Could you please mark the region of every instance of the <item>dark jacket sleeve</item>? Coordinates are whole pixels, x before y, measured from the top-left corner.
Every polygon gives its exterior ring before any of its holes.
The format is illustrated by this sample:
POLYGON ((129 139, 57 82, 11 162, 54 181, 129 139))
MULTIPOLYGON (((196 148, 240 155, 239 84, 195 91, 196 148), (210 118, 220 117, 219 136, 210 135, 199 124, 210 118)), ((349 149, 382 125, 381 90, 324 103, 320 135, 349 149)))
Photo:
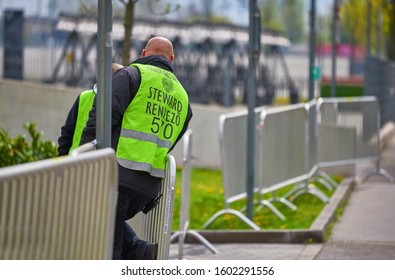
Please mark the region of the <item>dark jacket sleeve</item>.
POLYGON ((68 155, 70 149, 72 145, 74 133, 76 125, 78 115, 78 111, 79 101, 80 96, 78 96, 70 110, 64 124, 61 128, 61 134, 59 138, 58 139, 58 154, 59 156, 68 155))
MULTIPOLYGON (((115 150, 117 143, 117 138, 119 137, 114 137, 114 130, 119 130, 122 120, 123 115, 132 99, 131 89, 132 85, 131 77, 129 73, 129 66, 119 70, 112 76, 112 118, 111 122, 113 135, 112 140, 112 146, 115 150)), ((93 106, 90 112, 86 127, 85 127, 82 135, 80 144, 84 144, 90 142, 96 138, 96 96, 94 101, 93 106)))

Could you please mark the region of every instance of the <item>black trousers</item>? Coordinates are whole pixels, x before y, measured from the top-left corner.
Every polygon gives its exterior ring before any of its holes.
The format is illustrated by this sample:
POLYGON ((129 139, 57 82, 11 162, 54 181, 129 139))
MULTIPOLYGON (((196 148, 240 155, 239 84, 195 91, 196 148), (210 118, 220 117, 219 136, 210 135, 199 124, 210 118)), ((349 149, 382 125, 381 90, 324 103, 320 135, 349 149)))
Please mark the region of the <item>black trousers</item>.
POLYGON ((115 231, 114 236, 113 259, 143 259, 147 243, 139 238, 134 231, 126 221, 132 218, 144 208, 151 200, 151 199, 131 189, 125 187, 119 186, 118 201, 116 210, 115 231))

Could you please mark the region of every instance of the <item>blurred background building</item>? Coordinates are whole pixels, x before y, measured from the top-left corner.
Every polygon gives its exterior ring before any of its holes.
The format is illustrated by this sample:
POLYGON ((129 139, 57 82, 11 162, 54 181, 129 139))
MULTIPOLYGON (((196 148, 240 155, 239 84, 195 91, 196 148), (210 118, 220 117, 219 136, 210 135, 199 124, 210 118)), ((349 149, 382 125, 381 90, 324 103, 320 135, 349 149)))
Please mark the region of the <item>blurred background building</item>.
MULTIPOLYGON (((138 57, 145 43, 153 35, 163 35, 173 41, 176 54, 175 71, 189 92, 192 102, 229 106, 245 103, 248 60, 248 0, 191 1, 113 0, 113 61, 121 64, 124 54, 122 48, 125 36, 125 2, 133 2, 131 45, 128 55, 130 62, 138 57)), ((4 1, 0 2, 0 46, 1 76, 32 81, 82 87, 89 87, 95 82, 96 68, 97 0, 74 1, 60 0, 22 0, 4 1)), ((308 98, 309 68, 309 11, 311 0, 259 0, 258 4, 261 12, 262 31, 261 36, 261 52, 257 70, 257 106, 276 102, 295 102, 308 98)), ((364 75, 364 62, 367 51, 367 39, 357 40, 361 36, 368 37, 367 27, 360 27, 357 32, 353 23, 359 24, 357 9, 367 9, 365 1, 343 0, 340 12, 340 31, 337 39, 336 68, 336 78, 340 84, 355 86, 354 95, 361 95, 364 75)), ((316 37, 316 64, 320 71, 317 81, 318 94, 328 94, 332 68, 332 33, 334 0, 317 0, 316 37)), ((373 18, 369 28, 373 30, 369 45, 378 57, 386 59, 388 43, 386 39, 389 19, 385 12, 387 1, 372 0, 373 18)))

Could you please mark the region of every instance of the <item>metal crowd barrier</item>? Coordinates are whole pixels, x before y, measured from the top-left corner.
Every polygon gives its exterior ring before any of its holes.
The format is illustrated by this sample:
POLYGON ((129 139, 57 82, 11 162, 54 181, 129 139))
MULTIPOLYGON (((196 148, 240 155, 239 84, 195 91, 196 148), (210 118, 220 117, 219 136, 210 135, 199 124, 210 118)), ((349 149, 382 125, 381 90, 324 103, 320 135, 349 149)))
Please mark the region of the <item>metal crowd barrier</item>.
MULTIPOLYGON (((298 104, 284 107, 267 109, 263 107, 257 108, 255 112, 257 128, 255 136, 255 164, 256 168, 254 193, 259 194, 259 200, 256 204, 267 207, 282 220, 286 218, 272 203, 276 201, 284 204, 295 211, 297 207, 285 197, 278 197, 276 191, 280 188, 302 182, 307 185, 308 178, 306 169, 308 161, 309 149, 307 138, 308 113, 305 104, 298 104), (272 199, 263 199, 263 195, 268 192, 272 192, 272 199)), ((260 230, 257 225, 243 214, 243 209, 239 210, 231 209, 230 204, 246 197, 246 180, 247 176, 245 168, 246 164, 247 134, 247 111, 225 114, 220 117, 219 125, 222 171, 224 186, 225 208, 215 213, 203 226, 205 228, 221 215, 232 214, 236 216, 255 230, 260 230)), ((324 201, 328 201, 324 194, 312 185, 308 185, 309 192, 320 197, 324 201)))
MULTIPOLYGON (((257 184, 260 188, 261 197, 264 193, 272 192, 274 198, 270 201, 278 201, 295 211, 297 207, 284 197, 278 198, 275 191, 289 185, 307 181, 306 165, 308 161, 307 128, 308 116, 306 109, 305 104, 297 104, 295 105, 285 106, 274 108, 270 108, 262 111, 259 120, 259 140, 258 145, 259 149, 256 152, 259 164, 256 169, 259 180, 257 184)), ((275 208, 271 210, 281 219, 285 219, 284 215, 275 208)), ((257 203, 262 203, 261 200, 257 203)))
MULTIPOLYGON (((248 225, 255 230, 260 230, 259 226, 257 225, 241 212, 243 211, 241 210, 232 209, 230 205, 232 203, 238 201, 247 197, 246 183, 247 177, 246 166, 247 160, 246 156, 247 146, 247 114, 246 110, 241 112, 234 112, 221 115, 219 119, 219 135, 220 147, 224 193, 224 209, 217 211, 203 226, 203 228, 207 228, 212 222, 220 216, 226 214, 230 214, 236 216, 248 225)), ((255 110, 256 124, 258 121, 259 115, 263 108, 259 108, 255 110)), ((255 143, 258 143, 259 134, 255 132, 255 143)), ((258 182, 257 171, 255 174, 255 181, 258 182)), ((255 187, 254 190, 255 193, 259 192, 259 188, 255 187)), ((256 157, 255 162, 255 166, 258 162, 256 157)))
MULTIPOLYGON (((270 202, 275 201, 281 201, 292 209, 297 209, 287 198, 295 198, 304 193, 310 193, 316 196, 324 202, 328 202, 329 198, 318 188, 313 184, 318 182, 328 189, 334 188, 338 185, 329 175, 322 171, 323 167, 337 166, 367 162, 375 162, 376 166, 373 171, 369 173, 365 180, 371 175, 378 174, 385 176, 389 181, 393 181, 392 175, 380 167, 380 115, 378 103, 376 97, 360 97, 356 98, 320 98, 305 104, 299 104, 278 108, 265 109, 261 108, 255 112, 261 118, 256 118, 257 130, 255 141, 255 163, 256 167, 254 193, 261 193, 259 204, 269 206, 274 213, 281 218, 285 218, 270 202), (296 184, 294 188, 286 195, 278 199, 275 190, 292 184, 296 184), (262 201, 262 194, 273 191, 273 199, 262 201)), ((258 226, 240 211, 230 208, 230 203, 246 198, 246 168, 247 132, 247 111, 226 114, 221 116, 219 130, 224 189, 225 208, 214 214, 204 225, 205 228, 219 216, 225 214, 233 214, 242 220, 255 230, 259 230, 258 226)))
POLYGON ((96 151, 89 152, 73 157, 61 157, 13 166, 0 169, 0 259, 29 260, 83 260, 108 259, 112 258, 115 215, 117 199, 118 174, 114 151, 109 148, 96 151))
POLYGON ((183 259, 184 243, 185 239, 188 234, 194 237, 208 248, 211 252, 215 253, 219 252, 211 243, 200 234, 197 231, 189 229, 190 213, 190 194, 191 172, 192 148, 192 130, 189 128, 183 137, 183 151, 182 174, 181 201, 180 212, 180 223, 179 230, 174 233, 171 237, 171 242, 178 238, 179 244, 179 259, 183 259))
POLYGON ((169 259, 170 241, 172 230, 172 224, 174 204, 174 196, 176 176, 176 163, 174 158, 172 155, 168 155, 166 161, 166 177, 163 181, 161 192, 162 196, 158 205, 148 213, 144 214, 141 212, 131 219, 128 222, 139 237, 144 240, 158 243, 158 249, 157 260, 165 260, 169 259))
POLYGON ((305 142, 305 154, 306 166, 305 173, 308 179, 307 181, 296 185, 292 190, 284 196, 292 201, 301 195, 307 193, 315 196, 325 203, 329 202, 329 198, 313 183, 317 182, 321 184, 329 190, 333 189, 337 184, 331 177, 324 172, 318 169, 317 146, 318 131, 317 128, 317 100, 312 100, 305 104, 306 113, 307 115, 305 136, 306 135, 305 142))
POLYGON ((369 173, 365 179, 374 174, 378 174, 382 175, 390 181, 393 181, 392 176, 386 171, 380 167, 380 111, 378 102, 376 97, 370 96, 365 97, 345 98, 322 98, 318 99, 317 104, 318 155, 318 168, 325 167, 353 164, 364 162, 375 162, 376 165, 373 171, 369 173))
POLYGON ((309 177, 311 182, 318 182, 320 183, 329 190, 333 189, 339 184, 335 181, 327 174, 321 170, 318 169, 318 139, 317 110, 317 100, 312 100, 307 104, 308 106, 309 121, 308 126, 309 130, 308 134, 309 136, 308 140, 309 142, 308 147, 309 145, 309 156, 308 171, 309 177))

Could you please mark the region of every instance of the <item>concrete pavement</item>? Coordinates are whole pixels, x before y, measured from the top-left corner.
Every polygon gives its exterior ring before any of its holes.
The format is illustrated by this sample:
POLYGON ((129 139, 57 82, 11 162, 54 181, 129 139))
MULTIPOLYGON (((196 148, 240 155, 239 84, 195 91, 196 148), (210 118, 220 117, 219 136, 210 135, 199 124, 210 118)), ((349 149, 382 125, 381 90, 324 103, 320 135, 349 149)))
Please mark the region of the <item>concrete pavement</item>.
MULTIPOLYGON (((325 243, 315 259, 356 259, 395 260, 395 182, 389 182, 382 176, 375 175, 357 186, 353 191, 347 206, 342 216, 336 224, 329 240, 325 243)), ((382 156, 381 167, 395 178, 395 137, 392 137, 382 156)))

